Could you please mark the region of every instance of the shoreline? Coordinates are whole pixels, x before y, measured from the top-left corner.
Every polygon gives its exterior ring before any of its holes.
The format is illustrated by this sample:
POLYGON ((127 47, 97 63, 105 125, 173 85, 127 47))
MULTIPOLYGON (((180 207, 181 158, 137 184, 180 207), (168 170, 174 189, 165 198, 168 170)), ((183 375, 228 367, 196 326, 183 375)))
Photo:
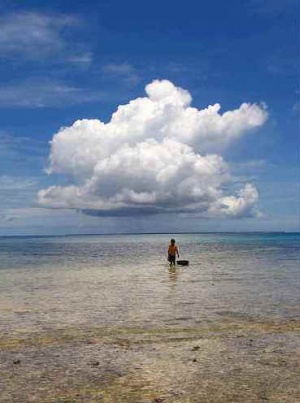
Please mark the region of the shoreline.
POLYGON ((299 318, 293 318, 282 321, 258 321, 227 316, 218 322, 194 327, 170 326, 145 328, 137 327, 93 327, 87 328, 73 327, 47 330, 40 332, 20 332, 16 331, 9 335, 1 335, 0 340, 1 362, 0 401, 5 403, 32 402, 44 403, 49 402, 108 402, 117 403, 200 402, 223 403, 286 402, 291 403, 300 401, 300 373, 299 369, 300 355, 300 345, 299 340, 300 322, 299 318))

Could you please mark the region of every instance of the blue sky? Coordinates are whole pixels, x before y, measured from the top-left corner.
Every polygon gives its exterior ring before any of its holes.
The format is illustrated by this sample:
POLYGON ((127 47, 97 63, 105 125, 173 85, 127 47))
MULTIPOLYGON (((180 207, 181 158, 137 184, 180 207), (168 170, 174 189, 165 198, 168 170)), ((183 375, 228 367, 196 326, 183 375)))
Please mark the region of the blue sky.
POLYGON ((35 1, 17 2, 3 0, 0 6, 0 229, 0 235, 127 232, 228 231, 299 231, 299 87, 298 64, 299 30, 297 22, 299 8, 297 0, 240 0, 207 2, 195 1, 90 1, 35 1), (208 106, 218 104, 222 107, 209 115, 208 106), (83 119, 77 129, 73 123, 83 119), (240 106, 246 102, 246 111, 240 106))

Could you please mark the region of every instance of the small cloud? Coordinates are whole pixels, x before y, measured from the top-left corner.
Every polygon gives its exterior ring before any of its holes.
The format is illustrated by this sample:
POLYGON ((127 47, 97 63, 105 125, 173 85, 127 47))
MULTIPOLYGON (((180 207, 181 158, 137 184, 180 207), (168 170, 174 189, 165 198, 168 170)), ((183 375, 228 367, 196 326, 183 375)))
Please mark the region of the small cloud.
POLYGON ((92 61, 92 54, 91 52, 87 52, 89 53, 85 53, 76 55, 71 55, 71 56, 67 58, 67 61, 73 64, 84 66, 88 66, 91 65, 92 61))
POLYGON ((103 67, 103 71, 108 73, 120 75, 126 75, 131 74, 134 70, 134 68, 129 64, 124 63, 122 64, 108 64, 104 66, 103 67))
POLYGON ((0 54, 8 59, 41 61, 46 59, 59 60, 64 63, 69 61, 73 63, 76 60, 81 63, 91 63, 91 54, 79 50, 80 44, 75 43, 65 36, 65 32, 71 31, 72 32, 80 26, 80 21, 75 17, 70 15, 50 14, 46 14, 34 12, 19 12, 17 13, 7 14, 0 17, 0 54))
POLYGON ((298 70, 298 62, 296 58, 284 55, 282 52, 274 52, 273 54, 267 55, 263 58, 263 63, 266 67, 267 71, 271 74, 275 76, 287 76, 296 74, 298 70))
POLYGON ((17 191, 27 189, 31 189, 35 187, 37 183, 37 181, 29 178, 11 177, 6 175, 2 175, 1 177, 0 175, 0 187, 1 191, 17 191))
POLYGON ((29 222, 36 219, 43 219, 48 217, 52 213, 48 211, 50 210, 46 210, 42 208, 34 207, 28 207, 24 208, 7 208, 3 210, 2 211, 0 215, 0 222, 10 222, 18 220, 28 220, 29 222))
POLYGON ((298 101, 293 105, 292 109, 292 113, 298 116, 299 116, 300 110, 300 101, 298 101))
POLYGON ((244 174, 254 173, 261 170, 266 168, 268 166, 268 162, 265 160, 262 159, 258 160, 253 160, 241 162, 234 162, 230 163, 230 166, 234 171, 239 172, 239 175, 244 174))
POLYGON ((9 86, 10 85, 0 87, 0 107, 22 107, 29 108, 58 107, 75 104, 98 101, 105 99, 107 99, 107 94, 103 92, 99 92, 88 89, 65 85, 65 84, 49 80, 42 81, 32 80, 28 80, 21 83, 9 86))
POLYGON ((0 210, 3 211, 4 209, 23 206, 32 204, 32 200, 37 191, 38 185, 38 178, 34 177, 28 177, 14 176, 2 175, 0 178, 0 210))
POLYGON ((131 65, 127 63, 122 63, 118 64, 112 63, 111 64, 107 64, 103 66, 102 71, 107 74, 114 76, 117 76, 121 78, 127 82, 131 84, 136 84, 140 79, 137 73, 135 68, 131 65))
POLYGON ((29 57, 35 57, 44 53, 50 53, 55 52, 64 48, 65 44, 61 34, 63 29, 67 27, 74 26, 76 23, 76 19, 70 17, 54 16, 45 15, 40 13, 28 12, 14 13, 0 17, 0 24, 1 28, 0 33, 0 52, 3 54, 25 54, 29 57))
MULTIPOLYGON (((7 173, 8 172, 12 175, 17 174, 34 171, 40 167, 44 167, 46 164, 46 157, 48 150, 48 148, 44 141, 25 137, 20 137, 5 133, 0 133, 0 170, 7 173)), ((0 186, 1 188, 1 181, 0 186)))
POLYGON ((194 79, 198 81, 207 81, 213 74, 211 69, 207 61, 202 60, 192 64, 173 62, 160 66, 160 70, 164 69, 168 74, 172 74, 173 76, 177 76, 182 77, 182 75, 188 75, 192 74, 194 79))

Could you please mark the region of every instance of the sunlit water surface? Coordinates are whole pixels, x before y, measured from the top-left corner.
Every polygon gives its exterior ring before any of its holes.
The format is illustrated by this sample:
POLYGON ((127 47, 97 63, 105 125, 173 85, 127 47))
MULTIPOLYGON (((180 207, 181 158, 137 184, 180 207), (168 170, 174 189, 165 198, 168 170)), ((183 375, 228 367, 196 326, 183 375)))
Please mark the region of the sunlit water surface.
POLYGON ((299 234, 181 234, 176 237, 182 258, 191 261, 189 266, 170 269, 166 259, 166 251, 171 235, 154 235, 88 236, 0 238, 0 308, 2 332, 41 330, 71 326, 83 327, 98 326, 119 327, 192 326, 221 319, 228 314, 238 318, 254 318, 260 320, 278 320, 299 317, 300 278, 299 267, 299 234))

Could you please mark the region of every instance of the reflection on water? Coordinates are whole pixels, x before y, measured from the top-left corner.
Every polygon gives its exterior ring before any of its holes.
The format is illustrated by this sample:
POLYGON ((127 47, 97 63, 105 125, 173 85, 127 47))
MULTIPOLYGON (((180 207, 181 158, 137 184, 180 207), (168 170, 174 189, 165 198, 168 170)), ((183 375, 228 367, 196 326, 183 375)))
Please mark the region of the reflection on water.
POLYGON ((299 283, 298 236, 294 234, 247 235, 243 234, 210 234, 206 235, 176 235, 182 257, 190 260, 190 267, 170 267, 165 257, 170 235, 98 236, 31 238, 0 238, 0 299, 2 331, 33 329, 70 326, 165 326, 172 322, 187 326, 203 320, 219 320, 225 312, 233 314, 269 318, 296 317, 299 313, 299 283))
POLYGON ((169 270, 169 277, 171 284, 175 284, 176 281, 179 273, 179 269, 180 270, 178 266, 170 266, 168 270, 169 270))

